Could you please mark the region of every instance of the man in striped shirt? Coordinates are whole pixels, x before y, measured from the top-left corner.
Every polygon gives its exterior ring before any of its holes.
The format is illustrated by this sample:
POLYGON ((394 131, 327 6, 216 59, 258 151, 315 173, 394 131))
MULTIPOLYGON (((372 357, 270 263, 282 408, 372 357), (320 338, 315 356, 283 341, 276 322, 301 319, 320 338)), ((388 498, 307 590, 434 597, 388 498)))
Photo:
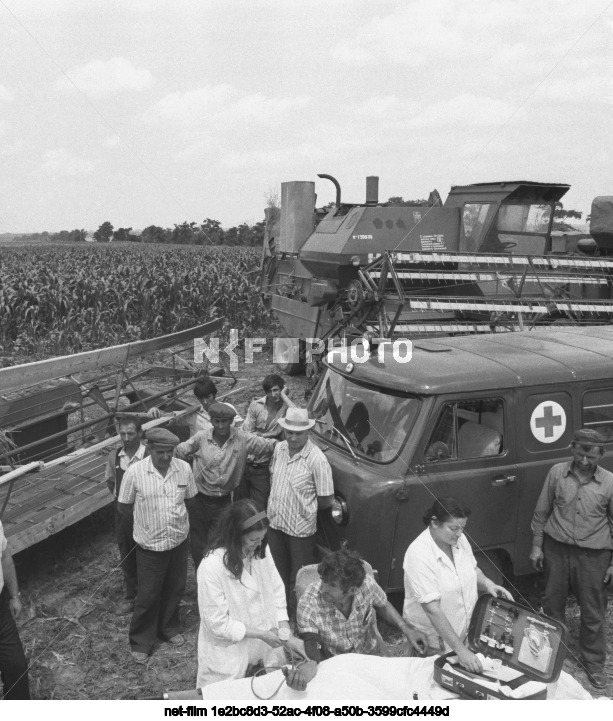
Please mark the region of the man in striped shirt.
POLYGON ((270 522, 268 541, 273 559, 286 588, 289 607, 297 572, 303 566, 314 563, 314 540, 317 524, 317 511, 331 508, 334 491, 331 468, 322 451, 309 440, 309 431, 315 424, 314 420, 309 419, 307 409, 288 408, 285 417, 277 422, 284 428, 285 440, 276 446, 271 464, 271 492, 268 505, 268 514, 270 522))
POLYGON ((172 456, 180 440, 167 430, 155 428, 146 434, 150 456, 130 467, 123 478, 118 500, 119 511, 128 516, 133 515, 137 560, 137 594, 129 634, 132 655, 137 662, 145 663, 158 637, 174 645, 181 645, 185 642, 180 630, 179 605, 185 587, 187 572, 189 523, 186 506, 197 493, 192 471, 187 463, 172 456))

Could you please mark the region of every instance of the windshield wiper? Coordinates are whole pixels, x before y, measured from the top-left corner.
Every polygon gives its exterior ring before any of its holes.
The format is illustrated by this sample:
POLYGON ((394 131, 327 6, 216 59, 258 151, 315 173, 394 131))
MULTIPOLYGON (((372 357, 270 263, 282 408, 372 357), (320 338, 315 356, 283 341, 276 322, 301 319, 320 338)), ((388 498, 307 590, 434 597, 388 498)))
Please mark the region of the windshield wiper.
POLYGON ((337 434, 342 438, 351 454, 356 462, 358 462, 358 458, 350 442, 347 438, 339 429, 332 425, 327 428, 325 432, 333 431, 337 434))

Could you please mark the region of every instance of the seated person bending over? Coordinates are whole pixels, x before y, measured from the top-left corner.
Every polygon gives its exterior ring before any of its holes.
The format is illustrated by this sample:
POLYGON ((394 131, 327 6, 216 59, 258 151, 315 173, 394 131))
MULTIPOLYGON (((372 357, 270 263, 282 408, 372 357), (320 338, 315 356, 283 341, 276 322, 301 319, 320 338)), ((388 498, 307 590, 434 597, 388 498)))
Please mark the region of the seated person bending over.
POLYGON ((335 655, 346 653, 378 654, 374 611, 389 624, 398 628, 406 637, 410 646, 421 654, 425 652, 427 645, 427 637, 404 621, 389 602, 384 592, 371 575, 367 574, 360 556, 355 552, 343 549, 326 555, 317 568, 321 579, 309 585, 298 602, 297 620, 300 636, 304 641, 307 654, 311 659, 318 662, 335 655))
POLYGON ((304 658, 301 642, 291 636, 286 605, 285 588, 266 546, 268 520, 264 511, 260 511, 252 500, 245 499, 223 508, 215 534, 197 572, 200 625, 198 644, 198 689, 214 682, 232 678, 242 678, 249 675, 249 668, 261 664, 267 667, 279 667, 287 663, 287 650, 294 661, 299 661, 292 670, 283 669, 287 685, 301 692, 316 673, 316 664, 304 658))

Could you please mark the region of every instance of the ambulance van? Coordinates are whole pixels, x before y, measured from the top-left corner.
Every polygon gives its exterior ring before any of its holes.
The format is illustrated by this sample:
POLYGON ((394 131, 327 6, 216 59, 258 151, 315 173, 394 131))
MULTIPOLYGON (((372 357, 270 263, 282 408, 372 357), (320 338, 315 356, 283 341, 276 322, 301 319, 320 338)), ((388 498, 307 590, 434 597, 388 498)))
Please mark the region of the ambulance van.
POLYGON ((399 362, 390 344, 371 353, 362 363, 333 353, 309 402, 310 413, 317 421, 311 438, 324 452, 333 470, 335 496, 332 516, 341 542, 358 551, 378 572, 379 583, 389 592, 403 589, 403 560, 407 547, 424 528, 422 517, 436 497, 458 496, 472 511, 466 530, 484 572, 494 575, 492 565, 505 575, 530 573, 531 518, 547 472, 556 463, 570 459, 571 434, 581 427, 598 430, 606 439, 606 453, 601 466, 613 471, 613 328, 594 326, 558 330, 540 330, 414 340, 410 362, 399 362))

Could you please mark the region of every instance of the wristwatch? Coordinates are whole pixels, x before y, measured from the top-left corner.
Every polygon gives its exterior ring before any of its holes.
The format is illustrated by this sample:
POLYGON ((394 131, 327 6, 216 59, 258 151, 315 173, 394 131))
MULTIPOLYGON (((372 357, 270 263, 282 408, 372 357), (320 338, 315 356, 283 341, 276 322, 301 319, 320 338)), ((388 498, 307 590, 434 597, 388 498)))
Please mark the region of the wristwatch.
POLYGON ((17 594, 15 595, 10 596, 10 599, 17 599, 21 597, 21 592, 17 592, 17 594))

